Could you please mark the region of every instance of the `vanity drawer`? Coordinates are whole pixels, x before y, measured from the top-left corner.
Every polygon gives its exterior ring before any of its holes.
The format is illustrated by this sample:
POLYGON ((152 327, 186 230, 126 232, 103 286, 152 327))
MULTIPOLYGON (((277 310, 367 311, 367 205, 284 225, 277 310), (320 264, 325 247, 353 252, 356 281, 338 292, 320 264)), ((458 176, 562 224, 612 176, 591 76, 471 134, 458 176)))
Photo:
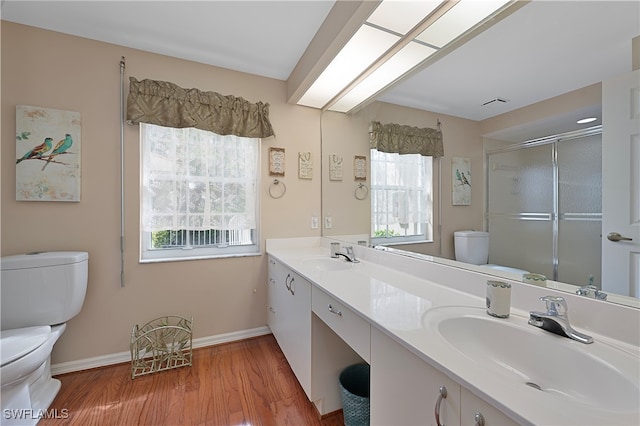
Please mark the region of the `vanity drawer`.
POLYGON ((312 289, 312 311, 336 333, 341 338, 361 357, 368 363, 370 362, 370 324, 341 303, 321 290, 314 286, 312 289))

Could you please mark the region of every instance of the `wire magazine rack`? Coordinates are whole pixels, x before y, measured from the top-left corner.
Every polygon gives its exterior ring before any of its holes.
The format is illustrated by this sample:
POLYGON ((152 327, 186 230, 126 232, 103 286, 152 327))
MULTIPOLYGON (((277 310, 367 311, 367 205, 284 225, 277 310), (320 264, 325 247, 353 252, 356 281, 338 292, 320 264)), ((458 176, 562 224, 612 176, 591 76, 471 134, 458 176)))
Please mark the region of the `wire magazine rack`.
POLYGON ((189 319, 178 316, 164 316, 155 319, 140 327, 135 324, 132 330, 130 347, 131 355, 131 375, 132 379, 139 376, 175 368, 192 365, 192 330, 193 318, 189 319))

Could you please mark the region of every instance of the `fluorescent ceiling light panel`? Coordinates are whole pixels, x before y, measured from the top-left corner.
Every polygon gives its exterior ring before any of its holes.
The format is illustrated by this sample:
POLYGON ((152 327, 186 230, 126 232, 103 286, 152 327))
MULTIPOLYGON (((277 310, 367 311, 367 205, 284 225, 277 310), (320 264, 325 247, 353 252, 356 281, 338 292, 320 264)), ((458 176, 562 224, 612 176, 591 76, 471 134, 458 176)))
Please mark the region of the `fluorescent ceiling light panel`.
POLYGON ((333 111, 348 112, 392 84, 406 73, 417 66, 434 53, 496 13, 512 0, 460 0, 445 12, 443 8, 448 7, 452 4, 437 0, 418 1, 396 0, 385 0, 371 14, 368 19, 343 48, 302 97, 297 104, 318 108, 325 108, 333 111), (411 42, 406 35, 420 23, 431 24, 411 42), (425 19, 434 13, 444 13, 434 22, 425 19), (391 51, 392 46, 396 53, 391 51))
POLYGON ((302 97, 297 104, 318 108, 324 107, 330 100, 355 79, 401 38, 400 37, 364 24, 354 35, 302 97))
POLYGON ((377 7, 366 21, 372 24, 384 28, 403 35, 408 32, 427 16, 433 12, 441 3, 441 0, 418 1, 396 0, 385 0, 377 7))
POLYGON ((431 45, 441 48, 458 37, 495 12, 508 1, 503 0, 461 0, 441 17, 424 31, 416 37, 416 39, 431 45))
POLYGON ((329 108, 329 110, 340 112, 348 112, 359 104, 377 93, 409 71, 431 55, 437 51, 437 50, 415 42, 410 42, 391 58, 368 76, 359 84, 329 108))

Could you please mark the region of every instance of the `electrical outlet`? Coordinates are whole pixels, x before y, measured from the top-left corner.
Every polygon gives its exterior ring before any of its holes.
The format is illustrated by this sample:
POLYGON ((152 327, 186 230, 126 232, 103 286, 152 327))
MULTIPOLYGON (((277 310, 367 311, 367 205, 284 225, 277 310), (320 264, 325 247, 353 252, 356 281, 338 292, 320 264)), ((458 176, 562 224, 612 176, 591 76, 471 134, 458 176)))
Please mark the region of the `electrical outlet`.
POLYGON ((326 229, 331 229, 332 227, 332 217, 330 216, 325 216, 324 222, 325 220, 324 227, 326 229))
POLYGON ((319 225, 318 217, 316 216, 312 216, 311 221, 311 229, 318 229, 319 225))

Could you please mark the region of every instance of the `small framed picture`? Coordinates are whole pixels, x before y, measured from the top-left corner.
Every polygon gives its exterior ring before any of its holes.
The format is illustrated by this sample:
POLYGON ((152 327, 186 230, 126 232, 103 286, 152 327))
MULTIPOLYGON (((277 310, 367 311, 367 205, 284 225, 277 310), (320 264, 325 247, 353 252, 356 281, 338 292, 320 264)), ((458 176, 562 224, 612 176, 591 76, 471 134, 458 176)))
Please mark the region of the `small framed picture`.
POLYGON ((285 177, 285 148, 277 148, 271 147, 269 150, 269 175, 277 177, 285 177))
POLYGON ((471 205, 471 162, 469 158, 457 157, 452 157, 452 205, 471 205))
POLYGON ((79 202, 81 193, 81 116, 79 112, 32 106, 18 105, 16 109, 16 201, 54 201, 79 202))
POLYGON ((299 179, 312 179, 313 175, 313 169, 312 156, 311 152, 298 152, 298 174, 299 179))
POLYGON ((367 172, 366 161, 366 156, 360 156, 356 155, 354 158, 354 177, 355 181, 366 181, 367 172))
POLYGON ((342 181, 343 177, 343 157, 336 154, 329 154, 329 177, 331 181, 342 181))

